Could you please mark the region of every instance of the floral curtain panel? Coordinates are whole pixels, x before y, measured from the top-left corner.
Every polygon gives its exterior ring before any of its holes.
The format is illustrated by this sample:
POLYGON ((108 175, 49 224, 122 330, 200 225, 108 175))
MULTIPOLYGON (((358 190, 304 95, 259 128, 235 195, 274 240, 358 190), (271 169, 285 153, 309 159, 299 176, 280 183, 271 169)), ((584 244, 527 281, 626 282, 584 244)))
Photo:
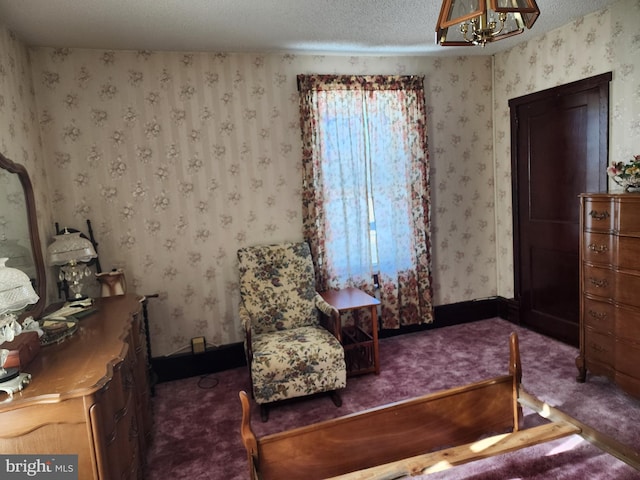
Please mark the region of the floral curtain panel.
POLYGON ((305 238, 310 244, 316 266, 318 290, 333 289, 355 286, 373 294, 377 277, 382 310, 381 319, 383 328, 398 328, 402 325, 429 323, 433 320, 431 265, 429 168, 423 78, 415 76, 368 76, 298 75, 303 151, 303 226, 305 238))

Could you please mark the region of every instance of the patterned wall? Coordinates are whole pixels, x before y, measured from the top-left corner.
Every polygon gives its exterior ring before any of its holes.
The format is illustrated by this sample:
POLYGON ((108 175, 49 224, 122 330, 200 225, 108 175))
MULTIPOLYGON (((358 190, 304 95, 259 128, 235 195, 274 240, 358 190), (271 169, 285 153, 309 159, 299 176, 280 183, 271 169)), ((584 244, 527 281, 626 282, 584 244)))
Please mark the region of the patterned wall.
POLYGON ((124 267, 129 285, 140 293, 160 293, 160 299, 151 301, 153 352, 167 354, 186 346, 190 337, 203 334, 213 344, 225 344, 242 339, 237 318, 237 275, 236 250, 243 245, 301 239, 300 140, 296 78, 297 73, 384 73, 425 75, 430 117, 430 145, 433 162, 436 303, 451 303, 495 294, 495 260, 492 177, 491 114, 491 66, 489 58, 394 58, 75 50, 31 49, 34 85, 46 154, 55 221, 78 228, 91 218, 99 243, 102 268, 124 267))
POLYGON ((216 345, 242 340, 237 318, 237 277, 235 251, 242 245, 300 239, 299 154, 300 147, 295 78, 297 73, 425 74, 432 167, 435 304, 439 305, 496 295, 511 296, 513 292, 508 98, 614 69, 611 155, 627 157, 638 132, 638 87, 633 65, 639 65, 633 18, 637 18, 638 0, 623 0, 603 12, 593 14, 495 57, 495 79, 490 57, 361 57, 78 50, 39 48, 30 50, 32 81, 24 67, 29 58, 24 47, 4 30, 0 31, 0 115, 0 140, 3 152, 27 165, 36 184, 41 232, 49 244, 54 222, 82 229, 91 218, 98 241, 103 268, 124 267, 130 288, 142 294, 159 293, 161 298, 150 302, 153 355, 169 354, 187 346, 190 337, 201 334, 216 345), (492 92, 508 92, 492 104, 492 92), (43 135, 41 151, 36 124, 43 135), (495 161, 492 132, 495 117, 495 161))
MULTIPOLYGON (((610 132, 609 161, 627 161, 635 154, 640 154, 640 73, 640 37, 638 33, 638 22, 640 18, 640 0, 621 0, 608 8, 581 18, 543 36, 534 38, 495 56, 494 92, 496 92, 494 119, 496 131, 495 151, 496 155, 496 199, 498 279, 497 289, 500 295, 509 298, 513 297, 513 261, 510 123, 508 100, 552 87, 611 71, 613 75, 610 92, 610 132)), ((610 184, 610 191, 617 191, 617 185, 610 184)))
MULTIPOLYGON (((47 195, 46 176, 44 168, 34 91, 32 85, 28 50, 15 36, 5 29, 0 28, 0 152, 8 158, 26 167, 35 191, 41 243, 49 238, 51 230, 47 230, 51 216, 47 195)), ((11 218, 5 204, 0 209, 0 238, 10 230, 15 232, 15 219, 11 218)), ((4 194, 10 195, 6 177, 0 186, 2 190, 2 202, 8 201, 4 194)))

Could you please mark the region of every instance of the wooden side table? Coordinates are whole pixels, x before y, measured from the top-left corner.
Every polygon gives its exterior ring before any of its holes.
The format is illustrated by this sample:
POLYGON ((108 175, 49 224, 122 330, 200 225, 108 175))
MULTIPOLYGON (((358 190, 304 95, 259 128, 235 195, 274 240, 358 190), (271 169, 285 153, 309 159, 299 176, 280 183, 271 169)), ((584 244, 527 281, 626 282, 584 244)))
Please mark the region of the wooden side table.
POLYGON ((342 328, 342 341, 344 349, 348 375, 351 376, 374 372, 377 376, 380 372, 378 338, 377 306, 381 303, 377 299, 354 287, 350 287, 345 289, 320 292, 325 301, 334 307, 341 313, 354 310, 354 326, 342 328), (371 335, 360 327, 356 310, 362 308, 370 308, 372 324, 371 335))

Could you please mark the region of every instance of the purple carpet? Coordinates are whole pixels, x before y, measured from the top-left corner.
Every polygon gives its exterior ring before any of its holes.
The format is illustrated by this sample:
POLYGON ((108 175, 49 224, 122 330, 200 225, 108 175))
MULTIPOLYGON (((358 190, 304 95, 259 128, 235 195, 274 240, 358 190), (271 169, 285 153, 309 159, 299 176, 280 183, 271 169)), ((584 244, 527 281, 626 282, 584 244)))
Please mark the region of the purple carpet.
MULTIPOLYGON (((528 392, 592 427, 613 437, 636 451, 640 451, 640 401, 625 394, 605 378, 588 376, 587 383, 577 383, 575 361, 579 350, 499 319, 491 319, 380 340, 381 374, 349 378, 346 387, 342 392, 343 405, 338 409, 327 396, 294 401, 272 408, 269 421, 262 424, 256 404, 252 411, 253 427, 257 437, 360 411, 369 408, 508 373, 508 337, 513 330, 519 335, 523 374, 522 384, 528 392)), ((152 444, 148 456, 147 478, 151 480, 178 479, 236 480, 249 478, 246 456, 239 432, 241 409, 238 392, 249 389, 247 368, 239 368, 215 374, 203 379, 196 377, 157 385, 153 403, 155 426, 152 444)), ((428 479, 640 479, 640 472, 593 446, 577 435, 453 468, 444 472, 429 475, 428 479)), ((525 409, 525 427, 541 423, 539 416, 525 409)))

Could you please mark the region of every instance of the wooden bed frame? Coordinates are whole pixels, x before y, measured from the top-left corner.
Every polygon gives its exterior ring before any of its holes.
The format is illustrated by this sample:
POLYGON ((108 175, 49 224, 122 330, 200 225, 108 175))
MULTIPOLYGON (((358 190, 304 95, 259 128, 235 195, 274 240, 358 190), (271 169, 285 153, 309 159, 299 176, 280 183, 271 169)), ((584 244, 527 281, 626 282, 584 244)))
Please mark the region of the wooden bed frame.
POLYGON ((246 392, 240 392, 242 410, 241 437, 247 452, 251 480, 302 479, 306 480, 332 478, 349 479, 390 479, 430 473, 471 461, 512 451, 577 433, 602 449, 640 470, 640 454, 529 395, 521 387, 521 368, 517 334, 512 333, 510 339, 509 374, 349 415, 270 435, 257 439, 250 426, 250 404, 246 392), (547 424, 522 430, 522 404, 551 420, 547 424))

